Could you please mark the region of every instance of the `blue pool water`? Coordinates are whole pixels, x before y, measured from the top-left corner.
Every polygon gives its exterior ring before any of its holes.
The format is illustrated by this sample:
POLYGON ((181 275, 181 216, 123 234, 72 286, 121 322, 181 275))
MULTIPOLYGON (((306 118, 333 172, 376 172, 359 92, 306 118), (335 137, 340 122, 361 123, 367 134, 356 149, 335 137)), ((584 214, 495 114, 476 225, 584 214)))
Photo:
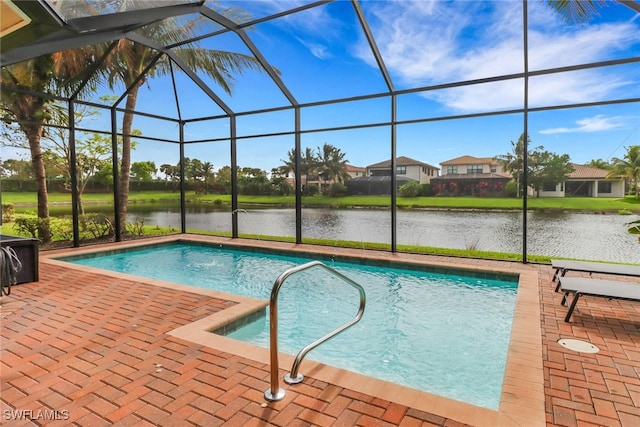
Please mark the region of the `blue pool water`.
MULTIPOLYGON (((411 268, 392 268, 326 260, 326 264, 359 283, 365 288, 367 299, 365 314, 359 323, 310 352, 306 358, 491 409, 498 409, 517 290, 516 277, 484 278, 461 274, 442 274, 411 268)), ((308 262, 307 258, 244 251, 192 244, 172 244, 84 258, 72 257, 64 259, 73 263, 268 300, 275 279, 288 268, 308 262)), ((279 346, 281 351, 295 355, 303 347, 354 317, 358 308, 358 292, 319 267, 289 277, 281 289, 279 303, 279 346)), ((228 336, 269 347, 268 315, 233 332, 228 336)), ((304 361, 299 372, 306 373, 304 361)))

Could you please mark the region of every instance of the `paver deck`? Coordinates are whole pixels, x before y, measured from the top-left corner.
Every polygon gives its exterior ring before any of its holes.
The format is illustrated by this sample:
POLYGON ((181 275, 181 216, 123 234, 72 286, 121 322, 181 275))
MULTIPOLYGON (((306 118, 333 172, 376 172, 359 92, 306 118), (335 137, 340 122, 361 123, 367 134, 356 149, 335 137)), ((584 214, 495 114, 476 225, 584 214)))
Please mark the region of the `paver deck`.
POLYGON ((602 426, 640 426, 640 305, 636 302, 583 297, 569 324, 563 321, 566 310, 560 303, 561 294, 553 292, 551 266, 425 256, 415 256, 425 262, 481 269, 522 270, 536 273, 535 295, 525 296, 536 303, 536 310, 523 309, 526 323, 515 330, 511 340, 524 340, 507 372, 499 415, 493 416, 488 410, 439 398, 395 398, 406 391, 362 377, 362 384, 342 380, 343 372, 319 369, 306 376, 304 383, 288 387, 284 401, 267 403, 262 395, 269 386, 269 366, 259 357, 244 357, 242 351, 220 342, 209 345, 189 336, 189 327, 235 311, 244 301, 157 284, 151 281, 102 274, 90 269, 82 270, 48 259, 50 254, 44 252, 40 266, 40 282, 15 286, 10 296, 2 297, 0 366, 2 425, 153 426, 249 426, 256 425, 297 426, 383 426, 387 425, 430 426, 488 425, 487 419, 495 425, 602 426), (579 338, 600 347, 599 354, 576 353, 557 344, 559 338, 579 338), (526 347, 536 348, 535 342, 541 343, 541 355, 532 357, 526 347), (525 365, 541 366, 541 370, 527 370, 525 365), (542 408, 542 417, 538 417, 537 408, 542 408))

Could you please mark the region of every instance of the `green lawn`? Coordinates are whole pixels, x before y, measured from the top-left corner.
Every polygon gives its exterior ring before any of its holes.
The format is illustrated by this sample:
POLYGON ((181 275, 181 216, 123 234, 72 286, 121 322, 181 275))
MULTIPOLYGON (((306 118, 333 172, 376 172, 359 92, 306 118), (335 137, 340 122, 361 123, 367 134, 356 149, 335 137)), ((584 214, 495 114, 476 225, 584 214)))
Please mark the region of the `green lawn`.
MULTIPOLYGON (((528 198, 528 209, 548 209, 602 211, 614 212, 624 210, 640 212, 640 200, 631 196, 620 199, 577 197, 565 198, 528 198)), ((426 197, 406 198, 398 197, 397 204, 399 208, 456 208, 479 209, 522 209, 522 200, 513 198, 451 197, 426 197)), ((315 197, 303 197, 303 204, 307 206, 358 207, 364 206, 381 207, 390 207, 390 200, 388 196, 359 196, 333 197, 313 196, 315 197)), ((132 192, 129 197, 130 203, 169 201, 179 201, 181 195, 177 192, 132 192)), ((237 200, 242 204, 265 204, 294 206, 295 196, 241 196, 237 200)), ((2 192, 2 204, 12 203, 17 206, 36 206, 36 193, 2 192)), ((197 195, 192 192, 187 194, 187 202, 218 203, 230 204, 231 196, 215 194, 197 195)), ((96 193, 83 194, 83 203, 114 203, 112 194, 96 193)), ((72 195, 65 193, 49 193, 49 203, 69 203, 72 195)))

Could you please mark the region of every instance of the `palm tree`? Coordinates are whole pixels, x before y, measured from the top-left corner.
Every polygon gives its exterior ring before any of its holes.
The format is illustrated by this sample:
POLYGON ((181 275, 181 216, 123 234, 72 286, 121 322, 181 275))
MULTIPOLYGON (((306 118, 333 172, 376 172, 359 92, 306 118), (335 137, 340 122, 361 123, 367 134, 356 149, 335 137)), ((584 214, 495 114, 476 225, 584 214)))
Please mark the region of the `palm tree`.
POLYGON ((634 189, 635 191, 636 198, 640 198, 640 145, 626 147, 627 152, 622 159, 613 157, 611 161, 612 167, 611 171, 607 176, 607 178, 619 178, 627 180, 634 189))
POLYGON ((608 170, 611 168, 611 164, 608 162, 600 158, 596 159, 593 159, 585 164, 585 166, 606 170, 608 170))
POLYGON ((202 163, 199 159, 195 159, 185 158, 185 179, 192 182, 193 188, 194 190, 199 191, 199 182, 201 181, 202 173, 202 163))
POLYGON ((325 143, 322 147, 318 147, 317 152, 318 164, 315 169, 315 172, 322 178, 325 183, 329 181, 339 182, 341 183, 350 178, 346 170, 346 165, 348 161, 345 159, 346 153, 342 152, 341 150, 330 144, 325 143))
MULTIPOLYGON (((112 90, 118 82, 129 88, 126 96, 125 111, 122 120, 122 154, 119 181, 119 193, 118 208, 121 229, 125 230, 129 187, 131 156, 131 133, 139 88, 153 78, 170 74, 172 69, 169 58, 164 56, 159 59, 150 71, 143 75, 158 57, 158 52, 152 48, 126 39, 121 39, 109 56, 101 72, 108 74, 107 81, 112 90)), ((264 71, 259 62, 252 56, 231 52, 202 48, 200 42, 197 41, 174 48, 175 54, 195 72, 204 72, 228 93, 231 94, 234 75, 239 74, 248 69, 264 71)), ((137 34, 164 46, 173 45, 194 38, 200 34, 199 30, 205 21, 203 17, 186 22, 177 17, 163 20, 160 25, 151 25, 138 30, 137 34)))
MULTIPOLYGON (((317 165, 317 158, 310 147, 306 147, 304 152, 300 160, 300 176, 308 180, 309 176, 314 170, 317 165)), ((285 164, 279 167, 280 173, 286 176, 290 173, 295 174, 296 154, 295 148, 288 151, 288 160, 281 160, 285 164)))
MULTIPOLYGON (((549 6, 557 12, 569 23, 580 23, 588 21, 593 15, 598 15, 598 6, 605 6, 610 2, 606 0, 544 0, 547 4, 549 6)), ((640 3, 633 0, 615 0, 615 2, 623 5, 639 13, 640 13, 640 3)))
MULTIPOLYGON (((45 225, 49 218, 48 197, 45 166, 42 148, 40 143, 46 120, 50 116, 47 110, 48 103, 43 97, 17 92, 2 90, 1 95, 2 109, 6 120, 16 120, 20 128, 26 135, 29 145, 34 176, 37 188, 37 195, 38 217, 41 225, 38 230, 39 236, 45 243, 50 241, 51 237, 50 229, 45 225)), ((19 88, 41 93, 47 92, 51 84, 51 73, 53 69, 53 64, 50 56, 43 56, 29 61, 8 67, 2 68, 2 83, 19 88)))
MULTIPOLYGON (((179 180, 180 174, 180 169, 179 165, 172 165, 166 163, 161 165, 159 169, 161 173, 165 174, 165 181, 168 185, 169 180, 174 183, 179 180)), ((175 186, 173 189, 175 190, 175 186)))
MULTIPOLYGON (((0 90, 0 102, 5 122, 16 122, 28 141, 37 193, 38 234, 43 243, 48 243, 51 239, 51 232, 49 226, 48 192, 46 178, 46 171, 41 142, 47 123, 52 117, 53 100, 36 94, 55 93, 60 96, 77 90, 77 83, 83 80, 86 73, 77 71, 80 63, 84 70, 91 69, 96 59, 88 48, 75 49, 73 56, 55 55, 46 55, 2 68, 0 78, 3 85, 16 88, 21 91, 0 90)), ((88 91, 92 84, 82 86, 82 92, 88 91)), ((94 83, 97 77, 90 77, 87 83, 94 83)))
POLYGON ((204 182, 204 193, 208 195, 208 191, 209 183, 210 185, 213 181, 215 177, 214 169, 213 168, 213 164, 209 162, 203 162, 201 165, 201 169, 202 175, 204 182))

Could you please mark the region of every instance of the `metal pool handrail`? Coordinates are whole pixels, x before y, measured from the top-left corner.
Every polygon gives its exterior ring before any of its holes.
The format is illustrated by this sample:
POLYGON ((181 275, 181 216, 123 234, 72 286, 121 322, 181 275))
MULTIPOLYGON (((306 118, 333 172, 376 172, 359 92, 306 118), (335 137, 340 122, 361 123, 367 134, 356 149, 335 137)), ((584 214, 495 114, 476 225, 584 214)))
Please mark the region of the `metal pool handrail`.
POLYGON ((279 384, 278 372, 279 368, 278 357, 278 347, 277 300, 280 289, 286 279, 291 275, 316 266, 323 268, 338 278, 341 279, 351 286, 358 290, 360 297, 360 304, 358 312, 353 319, 331 332, 303 348, 298 354, 295 359, 290 374, 285 375, 285 381, 290 384, 302 382, 303 376, 298 371, 299 366, 306 354, 311 350, 359 321, 363 317, 366 301, 366 296, 363 287, 351 279, 319 261, 311 261, 311 262, 291 268, 282 273, 275 281, 272 290, 270 298, 270 353, 271 375, 271 387, 264 394, 265 398, 270 401, 278 401, 284 398, 285 391, 280 389, 279 384))

